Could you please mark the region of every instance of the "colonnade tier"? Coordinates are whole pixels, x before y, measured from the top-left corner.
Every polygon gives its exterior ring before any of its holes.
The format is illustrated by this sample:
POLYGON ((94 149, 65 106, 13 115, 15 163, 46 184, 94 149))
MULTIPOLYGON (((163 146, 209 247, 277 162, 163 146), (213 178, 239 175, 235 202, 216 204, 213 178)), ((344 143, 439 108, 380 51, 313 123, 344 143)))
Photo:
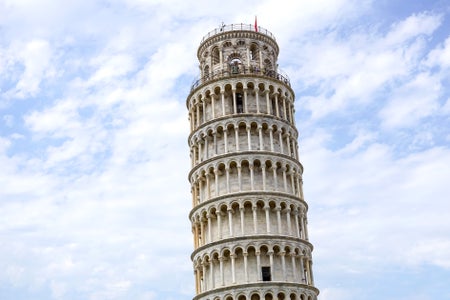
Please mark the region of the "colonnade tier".
POLYGON ((234 285, 232 291, 228 288, 219 288, 206 292, 204 292, 196 296, 193 300, 317 300, 318 289, 312 286, 301 284, 274 282, 263 282, 261 283, 255 283, 234 285))
POLYGON ((293 238, 308 241, 308 237, 306 207, 301 203, 296 203, 287 199, 283 200, 279 198, 262 198, 252 200, 248 198, 240 201, 238 200, 226 202, 220 201, 217 204, 213 202, 206 206, 194 208, 190 216, 194 238, 194 247, 197 248, 226 239, 252 236, 256 238, 262 235, 273 235, 285 238, 293 238))
POLYGON ((191 254, 191 258, 195 265, 199 262, 207 262, 214 258, 218 258, 231 255, 236 255, 240 253, 248 253, 252 251, 259 254, 264 249, 267 253, 272 252, 277 254, 284 253, 290 255, 301 256, 311 260, 313 247, 308 241, 290 237, 285 237, 270 235, 261 235, 259 236, 252 236, 236 238, 230 238, 210 243, 197 249, 191 254))
POLYGON ((209 246, 202 251, 193 254, 193 264, 196 275, 197 283, 199 283, 200 292, 204 292, 225 286, 234 285, 241 283, 253 283, 265 281, 280 282, 299 283, 314 286, 312 270, 311 245, 306 245, 293 241, 286 241, 271 238, 270 242, 266 241, 262 238, 247 242, 247 244, 230 242, 224 245, 209 246), (266 267, 270 270, 270 278, 266 278, 264 273, 260 270, 266 267))
POLYGON ((233 153, 244 151, 268 151, 279 154, 284 154, 299 160, 298 150, 297 133, 295 128, 273 118, 259 118, 256 116, 240 116, 236 118, 216 120, 192 133, 188 141, 190 148, 190 152, 192 167, 204 161, 222 154, 233 153))
POLYGON ((249 77, 243 75, 243 78, 237 77, 226 81, 220 80, 216 82, 211 82, 194 91, 188 96, 187 101, 191 131, 195 130, 202 125, 217 118, 241 114, 271 115, 292 125, 295 125, 295 117, 294 94, 291 88, 286 84, 270 78, 249 77))
POLYGON ((266 154, 242 153, 238 155, 230 155, 213 159, 207 161, 193 169, 189 175, 189 180, 191 184, 192 201, 194 206, 209 200, 226 195, 231 195, 235 193, 253 192, 257 193, 270 192, 275 192, 295 196, 301 199, 304 199, 303 193, 302 168, 301 164, 296 160, 286 156, 275 156, 271 154, 266 154))

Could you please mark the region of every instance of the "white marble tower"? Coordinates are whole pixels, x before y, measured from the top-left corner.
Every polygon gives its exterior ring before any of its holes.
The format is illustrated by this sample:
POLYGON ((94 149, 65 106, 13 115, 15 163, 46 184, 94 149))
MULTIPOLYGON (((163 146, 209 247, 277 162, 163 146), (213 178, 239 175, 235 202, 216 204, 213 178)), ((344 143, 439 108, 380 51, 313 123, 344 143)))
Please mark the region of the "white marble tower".
POLYGON ((193 208, 190 213, 194 238, 194 250, 191 257, 194 267, 196 295, 193 300, 316 300, 319 292, 314 283, 312 268, 312 244, 308 241, 307 218, 308 207, 302 192, 302 176, 303 168, 299 160, 297 139, 298 134, 294 121, 294 94, 287 76, 279 72, 277 62, 279 48, 274 36, 265 29, 251 25, 234 24, 223 26, 208 33, 202 40, 197 52, 201 76, 193 85, 187 99, 191 132, 188 140, 192 164, 189 179, 191 186, 193 208))

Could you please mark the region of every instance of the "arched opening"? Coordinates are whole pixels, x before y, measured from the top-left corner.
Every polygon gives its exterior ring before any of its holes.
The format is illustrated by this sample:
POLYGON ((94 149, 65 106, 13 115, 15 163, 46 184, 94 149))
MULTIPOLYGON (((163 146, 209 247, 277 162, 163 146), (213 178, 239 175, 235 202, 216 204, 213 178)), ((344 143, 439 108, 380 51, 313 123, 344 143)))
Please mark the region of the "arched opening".
POLYGON ((208 65, 207 64, 204 68, 203 77, 206 81, 207 80, 209 79, 209 75, 210 69, 208 65))
POLYGON ((216 48, 213 48, 212 52, 211 56, 212 54, 212 61, 213 65, 221 63, 220 62, 220 55, 218 47, 214 47, 216 48))

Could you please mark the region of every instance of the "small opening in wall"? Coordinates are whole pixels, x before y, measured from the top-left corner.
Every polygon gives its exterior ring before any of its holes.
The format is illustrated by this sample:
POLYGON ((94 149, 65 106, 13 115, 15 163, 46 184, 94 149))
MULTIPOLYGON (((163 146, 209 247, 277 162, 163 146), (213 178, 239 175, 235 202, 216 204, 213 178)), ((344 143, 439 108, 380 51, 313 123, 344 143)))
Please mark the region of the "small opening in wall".
POLYGON ((270 267, 262 267, 262 280, 265 281, 271 281, 271 272, 270 267))
POLYGON ((237 112, 239 113, 243 113, 243 95, 240 93, 236 93, 236 98, 237 112))

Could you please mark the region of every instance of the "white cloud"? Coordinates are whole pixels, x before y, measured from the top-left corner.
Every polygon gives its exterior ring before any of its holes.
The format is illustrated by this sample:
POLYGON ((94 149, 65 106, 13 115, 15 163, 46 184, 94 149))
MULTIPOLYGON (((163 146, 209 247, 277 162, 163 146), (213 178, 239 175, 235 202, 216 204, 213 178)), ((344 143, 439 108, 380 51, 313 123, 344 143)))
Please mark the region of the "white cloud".
POLYGON ((19 78, 15 86, 14 90, 10 90, 8 94, 13 97, 22 98, 36 95, 40 90, 40 85, 43 80, 50 77, 55 76, 55 70, 52 65, 51 61, 53 55, 53 51, 48 41, 40 39, 34 39, 25 43, 19 43, 12 46, 9 50, 14 60, 24 68, 24 71, 20 73, 19 78))
POLYGON ((438 100, 442 89, 439 78, 425 73, 419 73, 412 80, 395 89, 387 104, 380 112, 380 116, 382 120, 382 125, 388 127, 403 127, 412 126, 422 119, 433 114, 438 110, 439 106, 438 100))
POLYGON ((403 20, 397 23, 393 24, 391 30, 383 42, 389 45, 401 44, 415 38, 419 35, 430 35, 441 25, 442 19, 440 15, 435 15, 427 13, 421 13, 419 14, 414 14, 403 20))
POLYGON ((448 37, 443 44, 432 50, 428 55, 426 62, 427 65, 433 67, 433 66, 437 66, 441 68, 446 68, 450 67, 450 37, 448 37))
MULTIPOLYGON (((399 159, 394 157, 392 147, 370 143, 366 149, 356 151, 350 155, 347 151, 325 151, 323 145, 311 137, 304 141, 303 160, 305 167, 305 195, 314 208, 310 217, 311 235, 313 243, 317 245, 315 252, 316 260, 330 268, 337 268, 346 273, 358 272, 363 274, 380 268, 380 264, 403 265, 411 266, 431 264, 447 269, 450 258, 447 251, 449 240, 446 233, 450 232, 450 225, 446 220, 436 217, 436 212, 450 209, 446 196, 450 191, 444 183, 450 174, 448 170, 439 166, 450 164, 450 150, 437 148, 413 154, 399 159), (336 261, 332 253, 352 253, 336 261), (420 239, 415 239, 419 231, 420 239)), ((356 137, 352 144, 356 143, 361 137, 356 137)))
POLYGON ((373 28, 356 29, 347 34, 342 34, 339 28, 321 35, 317 33, 297 46, 303 50, 295 56, 292 52, 292 60, 299 63, 300 72, 293 68, 290 73, 295 74, 295 80, 299 80, 299 85, 317 86, 317 94, 307 98, 307 108, 311 111, 314 118, 321 118, 340 109, 347 109, 352 106, 360 107, 376 101, 384 95, 388 95, 393 84, 404 81, 409 73, 421 67, 421 58, 426 48, 426 44, 423 37, 432 34, 442 22, 440 15, 421 14, 412 16, 396 24, 384 36, 379 32, 373 32, 373 28))

